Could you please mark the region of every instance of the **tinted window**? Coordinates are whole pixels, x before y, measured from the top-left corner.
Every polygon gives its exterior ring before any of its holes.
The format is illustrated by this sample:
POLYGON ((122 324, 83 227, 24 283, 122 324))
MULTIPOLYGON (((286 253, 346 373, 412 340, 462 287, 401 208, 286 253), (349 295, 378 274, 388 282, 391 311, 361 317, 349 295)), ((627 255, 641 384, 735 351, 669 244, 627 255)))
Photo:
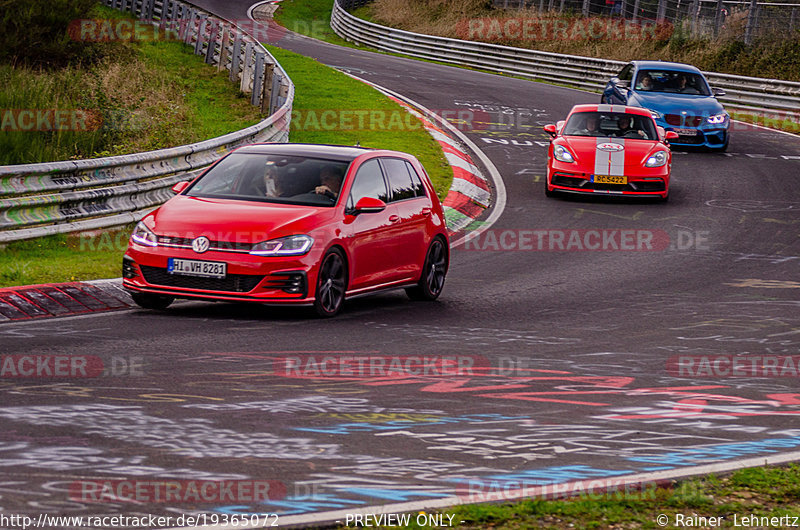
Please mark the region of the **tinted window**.
POLYGON ((361 198, 368 197, 379 199, 386 202, 388 198, 382 171, 377 160, 373 159, 361 165, 356 175, 350 194, 350 200, 354 206, 361 198))
POLYGON ((407 169, 411 177, 412 181, 417 197, 427 196, 426 195, 425 189, 419 176, 416 171, 410 163, 406 162, 407 169))
POLYGON ((401 159, 393 158, 383 158, 382 162, 388 178, 392 201, 397 201, 417 197, 417 192, 416 187, 412 180, 405 161, 401 159))
MULTIPOLYGON (((321 185, 321 177, 332 175, 339 179, 335 182, 341 187, 341 176, 345 174, 349 163, 344 162, 278 154, 232 153, 212 168, 190 187, 185 194, 190 196, 235 199, 252 201, 275 202, 309 205, 332 206, 332 199, 316 192, 316 188, 321 185)), ((335 188, 334 193, 338 192, 338 187, 328 183, 335 188)))
POLYGON ((636 139, 657 140, 657 135, 653 119, 649 117, 625 113, 599 112, 582 112, 572 114, 564 128, 564 136, 618 137, 636 139))
POLYGON ((618 76, 619 81, 632 81, 633 67, 631 64, 627 64, 621 71, 618 76))
POLYGON ((709 96, 710 92, 704 78, 700 75, 695 73, 689 72, 665 70, 648 70, 640 71, 637 75, 635 89, 639 91, 665 92, 670 93, 678 93, 690 95, 698 95, 709 96))

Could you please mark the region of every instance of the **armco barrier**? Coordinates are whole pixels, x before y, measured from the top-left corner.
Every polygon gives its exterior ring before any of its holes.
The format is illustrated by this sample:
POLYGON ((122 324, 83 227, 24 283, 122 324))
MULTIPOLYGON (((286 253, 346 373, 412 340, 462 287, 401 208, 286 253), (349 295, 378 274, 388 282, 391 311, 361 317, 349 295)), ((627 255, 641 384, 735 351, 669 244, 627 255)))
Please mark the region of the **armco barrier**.
MULTIPOLYGON (((368 3, 363 0, 334 0, 330 25, 339 36, 349 41, 381 50, 429 60, 466 66, 499 73, 508 74, 599 92, 608 80, 624 66, 624 62, 552 53, 513 47, 420 34, 386 27, 360 19, 350 14, 347 10, 368 3)), ((728 108, 764 112, 800 112, 800 83, 778 80, 705 72, 711 85, 725 89, 727 95, 719 98, 728 108)))
POLYGON ((188 3, 177 0, 104 0, 105 5, 130 11, 135 15, 160 26, 177 28, 181 39, 195 48, 195 53, 204 56, 208 63, 229 71, 231 80, 239 84, 242 91, 251 95, 251 102, 270 116, 258 124, 224 136, 189 145, 149 152, 104 158, 9 166, 0 166, 0 243, 32 238, 50 234, 119 226, 138 220, 151 208, 165 202, 171 195, 170 188, 177 182, 190 179, 230 150, 240 145, 256 142, 286 142, 288 138, 294 90, 291 80, 271 54, 254 38, 232 23, 214 16, 188 3))

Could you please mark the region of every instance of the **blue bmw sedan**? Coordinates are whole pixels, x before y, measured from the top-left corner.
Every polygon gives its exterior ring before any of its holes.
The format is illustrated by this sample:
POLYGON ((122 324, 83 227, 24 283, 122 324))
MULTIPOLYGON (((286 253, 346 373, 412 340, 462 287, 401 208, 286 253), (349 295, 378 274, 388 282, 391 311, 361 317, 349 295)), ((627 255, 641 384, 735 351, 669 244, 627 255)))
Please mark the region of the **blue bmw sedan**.
POLYGON ((658 125, 678 134, 679 138, 670 142, 674 146, 690 146, 705 147, 718 151, 724 151, 728 148, 730 117, 716 97, 725 95, 724 90, 711 88, 700 70, 690 65, 657 61, 632 61, 607 83, 601 98, 601 103, 643 107, 650 110, 658 125))

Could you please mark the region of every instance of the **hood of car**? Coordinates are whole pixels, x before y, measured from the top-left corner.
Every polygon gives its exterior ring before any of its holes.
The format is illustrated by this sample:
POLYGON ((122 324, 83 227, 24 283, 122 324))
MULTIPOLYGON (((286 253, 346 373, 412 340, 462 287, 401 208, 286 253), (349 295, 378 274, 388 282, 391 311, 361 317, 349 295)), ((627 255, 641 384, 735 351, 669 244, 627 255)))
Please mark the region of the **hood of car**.
POLYGON ((290 235, 307 233, 332 216, 335 208, 326 208, 224 199, 192 197, 178 194, 145 219, 148 227, 159 236, 194 238, 203 235, 214 241, 231 241, 243 243, 254 243, 268 239, 290 235))
POLYGON ((634 106, 640 106, 648 109, 655 110, 663 114, 679 114, 683 111, 696 116, 707 116, 719 114, 724 111, 724 107, 715 97, 708 96, 666 93, 658 92, 642 92, 636 91, 631 93, 628 104, 634 106))
POLYGON ((622 171, 625 166, 633 166, 640 167, 658 146, 658 142, 647 140, 620 138, 590 137, 569 136, 560 138, 557 142, 568 148, 575 158, 576 162, 581 170, 588 173, 605 174, 612 175, 622 171))

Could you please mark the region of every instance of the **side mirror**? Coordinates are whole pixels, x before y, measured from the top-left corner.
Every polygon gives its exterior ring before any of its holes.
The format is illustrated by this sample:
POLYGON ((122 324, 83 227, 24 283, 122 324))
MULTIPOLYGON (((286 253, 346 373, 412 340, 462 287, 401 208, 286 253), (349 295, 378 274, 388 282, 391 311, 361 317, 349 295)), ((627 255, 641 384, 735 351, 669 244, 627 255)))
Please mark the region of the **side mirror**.
POLYGON ((564 126, 566 121, 565 120, 561 120, 556 123, 556 129, 559 134, 562 130, 564 126))
POLYGON ((617 80, 614 84, 615 87, 620 90, 628 90, 630 87, 629 81, 625 81, 617 80))
POLYGON ((724 89, 720 88, 711 88, 713 97, 717 97, 726 96, 726 92, 724 89))
POLYGON ((386 203, 379 199, 368 197, 363 197, 358 201, 353 209, 348 213, 352 215, 358 215, 364 213, 379 213, 386 209, 386 203))
POLYGON ((672 131, 667 131, 665 139, 668 143, 670 140, 676 140, 680 137, 679 136, 676 132, 672 131))
POLYGON ((557 136, 557 132, 556 125, 554 124, 548 124, 543 127, 543 130, 549 134, 553 139, 557 136))
POLYGON ((175 194, 179 194, 185 190, 188 187, 189 183, 188 181, 183 181, 175 184, 171 189, 175 194))

